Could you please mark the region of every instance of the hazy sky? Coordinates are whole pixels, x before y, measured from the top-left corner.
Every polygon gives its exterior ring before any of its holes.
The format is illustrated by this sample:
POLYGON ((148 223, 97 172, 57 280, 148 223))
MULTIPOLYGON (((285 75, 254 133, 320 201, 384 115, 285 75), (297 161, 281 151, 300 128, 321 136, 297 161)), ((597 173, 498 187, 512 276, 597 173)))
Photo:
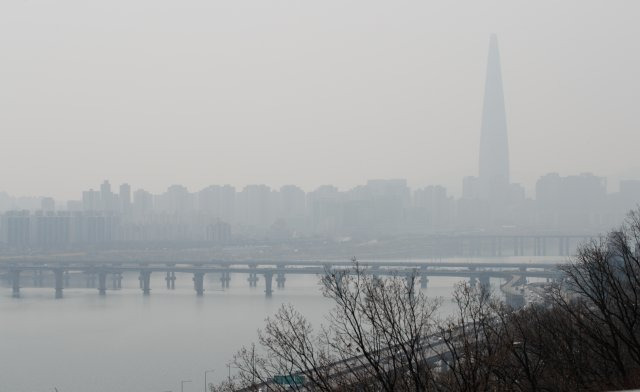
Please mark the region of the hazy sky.
POLYGON ((0 0, 0 189, 16 195, 52 195, 59 198, 78 198, 80 189, 95 188, 105 178, 158 192, 177 182, 195 190, 210 184, 264 183, 273 186, 294 183, 309 191, 326 182, 345 188, 373 178, 407 178, 412 188, 441 183, 457 194, 463 176, 477 174, 480 117, 489 35, 497 32, 500 44, 509 136, 512 180, 531 187, 539 175, 552 171, 568 174, 584 172, 640 179, 640 76, 640 1, 474 1, 226 0, 0 0))

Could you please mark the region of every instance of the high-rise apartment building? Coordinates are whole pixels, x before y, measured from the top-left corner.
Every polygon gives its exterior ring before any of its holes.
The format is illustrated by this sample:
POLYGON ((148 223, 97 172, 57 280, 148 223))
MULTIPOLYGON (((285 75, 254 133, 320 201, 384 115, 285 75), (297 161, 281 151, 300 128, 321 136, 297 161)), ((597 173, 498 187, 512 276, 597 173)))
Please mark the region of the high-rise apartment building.
POLYGON ((125 214, 130 214, 131 210, 131 188, 129 184, 125 183, 120 185, 119 190, 119 195, 120 211, 125 214))

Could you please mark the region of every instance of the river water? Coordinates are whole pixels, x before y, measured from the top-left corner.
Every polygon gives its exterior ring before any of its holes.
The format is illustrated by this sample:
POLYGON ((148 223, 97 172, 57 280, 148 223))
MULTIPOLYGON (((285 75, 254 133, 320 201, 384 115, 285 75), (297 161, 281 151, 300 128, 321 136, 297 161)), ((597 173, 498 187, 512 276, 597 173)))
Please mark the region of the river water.
MULTIPOLYGON (((216 275, 210 274, 205 277, 205 297, 196 297, 190 275, 178 275, 175 290, 166 290, 162 274, 152 275, 152 294, 144 297, 138 286, 137 275, 126 275, 122 290, 110 290, 101 298, 96 289, 74 288, 65 289, 63 299, 54 300, 52 288, 23 288, 19 299, 11 298, 11 288, 0 286, 0 392, 37 392, 41 391, 78 392, 136 391, 145 392, 180 391, 181 380, 192 380, 184 385, 184 392, 203 391, 205 370, 215 370, 208 375, 208 382, 217 382, 227 377, 229 369, 225 366, 240 347, 255 340, 257 329, 263 325, 266 317, 273 314, 284 303, 291 303, 317 325, 332 308, 330 301, 322 297, 317 276, 288 275, 285 289, 276 289, 271 298, 265 298, 263 281, 258 282, 258 287, 250 288, 245 275, 233 275, 229 288, 223 290, 216 275)), ((430 278, 426 295, 443 299, 442 313, 446 314, 454 308, 450 300, 454 285, 460 278, 430 278)), ((494 286, 500 281, 491 279, 494 286)))

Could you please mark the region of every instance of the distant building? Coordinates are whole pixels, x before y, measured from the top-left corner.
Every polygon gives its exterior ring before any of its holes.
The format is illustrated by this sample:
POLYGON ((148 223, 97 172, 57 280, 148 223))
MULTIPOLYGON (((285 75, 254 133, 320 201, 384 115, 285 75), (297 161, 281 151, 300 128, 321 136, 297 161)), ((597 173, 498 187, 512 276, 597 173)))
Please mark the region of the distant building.
POLYGON ((71 241, 71 225, 72 223, 70 213, 66 212, 61 212, 55 213, 51 211, 47 212, 39 211, 31 218, 34 225, 34 233, 35 235, 33 244, 41 248, 61 248, 69 245, 71 241))
POLYGON ((97 211, 101 210, 102 205, 101 200, 101 193, 92 189, 82 192, 82 201, 83 211, 97 211))
POLYGON ((217 185, 213 185, 201 190, 197 195, 197 199, 198 211, 206 213, 225 222, 235 222, 235 211, 236 193, 235 188, 229 185, 221 186, 217 185))
POLYGON ((139 217, 146 215, 152 212, 153 208, 153 195, 145 190, 140 189, 134 192, 132 209, 133 215, 139 217))
POLYGON ((480 198, 480 190, 479 181, 478 177, 472 176, 467 176, 463 178, 463 182, 462 199, 476 199, 480 198))
POLYGON ((154 210, 167 213, 177 214, 181 214, 193 211, 195 210, 195 196, 190 193, 187 188, 181 185, 173 185, 168 188, 166 192, 155 197, 154 204, 154 210))
POLYGON ((462 198, 456 202, 456 225, 459 229, 470 230, 498 230, 503 227, 514 226, 527 220, 527 210, 524 188, 519 185, 510 183, 510 172, 508 138, 506 115, 500 60, 497 37, 494 33, 490 38, 482 114, 479 156, 479 168, 477 177, 470 176, 463 179, 462 198))
POLYGON ((411 193, 405 179, 390 179, 388 180, 369 180, 366 185, 356 187, 349 191, 344 206, 343 225, 345 230, 351 233, 361 235, 370 235, 398 233, 402 230, 406 210, 410 207, 411 193))
POLYGON ((239 223, 249 227, 265 230, 273 223, 273 210, 274 204, 272 198, 271 189, 265 185, 246 185, 243 189, 237 196, 236 210, 239 223))
POLYGON ((629 210, 640 206, 640 180, 625 180, 620 182, 620 199, 619 203, 622 210, 629 210))
POLYGON ((41 201, 41 210, 43 211, 50 212, 55 211, 55 201, 53 198, 49 197, 43 197, 41 201))
POLYGON ((3 241, 10 247, 17 247, 21 248, 28 247, 31 242, 31 231, 32 229, 29 211, 24 210, 22 211, 10 211, 5 213, 2 218, 2 235, 3 241))
POLYGON ((211 224, 206 227, 206 240, 215 244, 224 244, 228 243, 231 239, 231 225, 225 222, 219 221, 218 222, 211 224))
POLYGON ((306 223, 306 195, 304 191, 295 185, 287 185, 280 188, 278 203, 278 208, 277 217, 282 219, 287 227, 295 230, 298 232, 304 231, 306 223))
POLYGON ((446 188, 439 186, 428 186, 423 189, 419 189, 414 192, 414 204, 416 211, 422 218, 424 224, 428 231, 435 232, 450 229, 453 222, 454 201, 452 197, 448 196, 446 188))
POLYGON ((335 186, 329 185, 325 185, 318 188, 314 191, 307 194, 307 214, 310 219, 310 229, 313 234, 333 236, 339 233, 344 217, 343 203, 344 197, 335 186))
POLYGON ((563 177, 556 173, 550 173, 540 178, 536 184, 536 203, 538 211, 538 224, 543 227, 556 228, 592 228, 602 226, 606 202, 606 179, 588 173, 563 177))
POLYGON ((115 196, 111 191, 111 186, 108 180, 105 180, 100 188, 100 198, 102 206, 101 211, 112 211, 116 210, 116 200, 115 196))
POLYGON ((119 209, 123 214, 128 215, 131 213, 131 188, 129 184, 125 183, 120 185, 118 199, 119 199, 120 207, 119 209))
POLYGON ((480 198, 488 200, 497 205, 504 202, 507 196, 510 182, 509 169, 509 155, 506 116, 498 44, 496 35, 492 34, 490 40, 482 116, 479 162, 478 193, 480 198))

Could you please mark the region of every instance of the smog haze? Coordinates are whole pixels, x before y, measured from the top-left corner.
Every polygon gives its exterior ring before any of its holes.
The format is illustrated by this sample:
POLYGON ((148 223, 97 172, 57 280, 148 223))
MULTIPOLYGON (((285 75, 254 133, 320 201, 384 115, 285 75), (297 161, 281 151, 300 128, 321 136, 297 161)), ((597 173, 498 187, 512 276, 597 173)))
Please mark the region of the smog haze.
POLYGON ((81 1, 7 0, 0 3, 0 128, 4 134, 0 155, 1 189, 14 195, 49 196, 64 200, 78 197, 78 189, 86 189, 107 178, 114 183, 127 182, 156 193, 177 182, 195 191, 211 184, 265 184, 277 188, 285 184, 296 184, 308 192, 326 183, 345 189, 374 178, 406 178, 413 188, 440 183, 459 196, 462 176, 477 175, 482 103, 489 36, 495 32, 499 38, 509 139, 511 179, 531 192, 537 178, 551 171, 565 175, 589 172, 609 178, 609 188, 617 189, 617 179, 640 179, 640 168, 636 156, 640 141, 638 109, 640 88, 638 47, 640 4, 634 1, 458 1, 331 1, 311 2, 283 1, 81 1))

